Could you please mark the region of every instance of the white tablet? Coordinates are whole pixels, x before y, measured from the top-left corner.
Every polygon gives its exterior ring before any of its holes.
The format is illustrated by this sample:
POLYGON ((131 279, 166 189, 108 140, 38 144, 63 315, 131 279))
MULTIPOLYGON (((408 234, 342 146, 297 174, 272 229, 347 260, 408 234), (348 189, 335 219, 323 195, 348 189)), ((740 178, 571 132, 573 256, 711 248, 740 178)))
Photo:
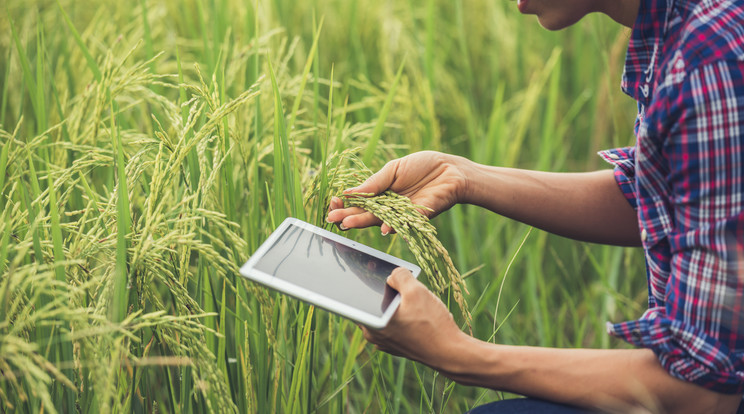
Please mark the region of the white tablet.
POLYGON ((386 284, 387 277, 398 267, 408 268, 417 278, 421 270, 418 266, 294 218, 287 218, 269 237, 240 269, 240 275, 276 290, 373 328, 382 328, 387 324, 400 303, 400 295, 386 284))

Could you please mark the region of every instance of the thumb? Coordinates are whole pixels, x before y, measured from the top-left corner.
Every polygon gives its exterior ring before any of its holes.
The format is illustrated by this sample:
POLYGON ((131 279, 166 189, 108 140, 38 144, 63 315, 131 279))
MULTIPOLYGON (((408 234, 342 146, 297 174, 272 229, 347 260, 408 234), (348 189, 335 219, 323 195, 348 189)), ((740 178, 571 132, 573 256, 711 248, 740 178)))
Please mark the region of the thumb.
POLYGON ((416 283, 416 280, 410 270, 402 267, 395 268, 387 280, 387 284, 392 288, 402 293, 403 291, 408 289, 416 283))
POLYGON ((386 163, 383 168, 371 176, 360 185, 350 189, 345 190, 343 194, 356 193, 370 193, 374 195, 377 195, 389 189, 393 182, 397 171, 397 160, 386 163))

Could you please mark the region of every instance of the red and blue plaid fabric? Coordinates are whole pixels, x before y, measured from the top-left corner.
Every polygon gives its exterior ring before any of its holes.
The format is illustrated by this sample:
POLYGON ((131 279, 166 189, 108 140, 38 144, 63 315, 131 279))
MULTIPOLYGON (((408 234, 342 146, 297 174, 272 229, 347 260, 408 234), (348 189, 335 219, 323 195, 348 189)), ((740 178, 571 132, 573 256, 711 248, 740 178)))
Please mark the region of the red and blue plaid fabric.
POLYGON ((637 212, 642 241, 646 257, 649 295, 648 309, 639 320, 608 325, 608 332, 637 346, 653 349, 665 369, 673 376, 723 393, 744 393, 744 0, 641 0, 639 15, 631 35, 622 83, 623 90, 638 101, 638 115, 635 128, 637 141, 634 147, 603 151, 600 155, 615 166, 615 176, 619 186, 637 212))

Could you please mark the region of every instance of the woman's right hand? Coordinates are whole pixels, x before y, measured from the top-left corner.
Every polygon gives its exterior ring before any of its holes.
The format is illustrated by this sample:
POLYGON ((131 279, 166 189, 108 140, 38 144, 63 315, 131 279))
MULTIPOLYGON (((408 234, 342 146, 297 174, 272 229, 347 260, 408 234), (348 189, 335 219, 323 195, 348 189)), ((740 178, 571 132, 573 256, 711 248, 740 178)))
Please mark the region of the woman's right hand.
MULTIPOLYGON (((469 161, 464 158, 432 151, 422 151, 388 162, 383 168, 357 187, 345 190, 343 194, 368 193, 376 195, 389 190, 409 198, 413 204, 423 206, 431 210, 420 210, 427 217, 432 218, 462 201, 467 188, 467 177, 464 168, 469 161)), ((338 224, 341 229, 358 228, 381 225, 381 232, 388 235, 393 229, 375 216, 358 207, 344 208, 343 201, 337 197, 332 197, 326 221, 338 224)))

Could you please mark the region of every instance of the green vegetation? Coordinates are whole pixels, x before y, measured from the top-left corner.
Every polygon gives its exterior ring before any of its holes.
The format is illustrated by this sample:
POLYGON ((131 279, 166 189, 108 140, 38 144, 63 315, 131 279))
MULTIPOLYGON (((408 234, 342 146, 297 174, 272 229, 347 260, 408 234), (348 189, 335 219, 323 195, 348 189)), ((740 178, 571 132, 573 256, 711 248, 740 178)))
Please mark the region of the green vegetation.
MULTIPOLYGON (((236 270, 284 217, 293 216, 324 226, 325 201, 338 190, 328 172, 339 167, 337 154, 352 148, 372 171, 390 159, 420 149, 444 150, 490 164, 562 171, 604 168, 595 151, 632 143, 633 103, 618 87, 627 34, 595 15, 570 30, 552 34, 517 12, 513 2, 482 0, 369 1, 349 0, 208 0, 115 2, 84 0, 5 0, 0 13, 0 402, 1 412, 254 412, 263 413, 458 412, 503 396, 493 391, 457 386, 426 367, 376 352, 352 323, 242 281, 236 270)), ((433 221, 442 244, 465 279, 474 336, 501 343, 555 346, 622 347, 604 334, 604 321, 638 317, 645 301, 645 272, 639 251, 582 244, 557 238, 470 206, 458 206, 433 221)), ((420 254, 397 236, 382 238, 376 230, 356 230, 347 235, 413 261, 420 254)), ((459 316, 454 288, 441 295, 459 316)))

